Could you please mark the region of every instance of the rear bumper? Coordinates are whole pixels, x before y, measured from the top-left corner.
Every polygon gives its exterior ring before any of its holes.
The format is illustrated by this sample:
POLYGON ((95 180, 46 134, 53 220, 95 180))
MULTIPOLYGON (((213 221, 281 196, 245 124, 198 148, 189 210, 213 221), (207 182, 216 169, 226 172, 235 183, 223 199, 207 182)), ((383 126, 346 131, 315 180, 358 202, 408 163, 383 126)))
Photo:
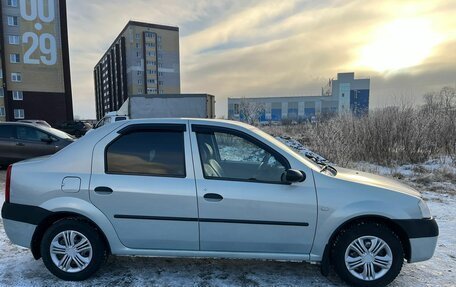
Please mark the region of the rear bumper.
POLYGON ((31 224, 7 219, 3 219, 3 223, 5 231, 7 236, 13 244, 28 248, 31 248, 31 243, 36 227, 36 225, 31 224))
POLYGON ((5 232, 13 244, 25 247, 30 248, 32 239, 37 226, 48 216, 53 213, 45 209, 39 207, 5 202, 2 208, 2 215, 5 232))

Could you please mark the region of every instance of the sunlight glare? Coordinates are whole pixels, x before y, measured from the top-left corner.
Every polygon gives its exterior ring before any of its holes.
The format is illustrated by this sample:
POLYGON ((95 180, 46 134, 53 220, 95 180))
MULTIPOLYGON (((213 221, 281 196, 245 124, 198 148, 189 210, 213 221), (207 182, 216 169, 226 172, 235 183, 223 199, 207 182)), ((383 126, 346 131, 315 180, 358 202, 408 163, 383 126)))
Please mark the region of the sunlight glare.
POLYGON ((361 48, 358 65, 362 67, 366 67, 379 72, 394 71, 418 65, 431 55, 432 49, 442 41, 442 37, 433 31, 431 21, 424 19, 399 19, 385 25, 374 31, 373 37, 373 41, 361 48))

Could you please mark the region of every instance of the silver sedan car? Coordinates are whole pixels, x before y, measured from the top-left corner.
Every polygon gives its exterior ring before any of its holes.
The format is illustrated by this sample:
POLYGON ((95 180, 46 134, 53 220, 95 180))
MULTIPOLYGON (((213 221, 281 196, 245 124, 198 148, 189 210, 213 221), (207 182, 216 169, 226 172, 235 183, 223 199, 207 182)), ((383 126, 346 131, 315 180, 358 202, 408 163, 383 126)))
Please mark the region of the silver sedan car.
POLYGON ((30 249, 35 259, 42 258, 45 265, 55 276, 65 280, 84 280, 97 271, 107 255, 178 256, 286 260, 320 263, 323 276, 333 267, 342 279, 354 286, 385 286, 398 275, 405 260, 411 263, 431 259, 436 247, 438 228, 425 202, 415 190, 390 179, 370 174, 333 166, 301 156, 277 140, 252 126, 232 121, 198 119, 145 119, 118 122, 101 127, 50 157, 33 159, 17 163, 8 168, 5 199, 2 211, 6 233, 13 243, 30 249))

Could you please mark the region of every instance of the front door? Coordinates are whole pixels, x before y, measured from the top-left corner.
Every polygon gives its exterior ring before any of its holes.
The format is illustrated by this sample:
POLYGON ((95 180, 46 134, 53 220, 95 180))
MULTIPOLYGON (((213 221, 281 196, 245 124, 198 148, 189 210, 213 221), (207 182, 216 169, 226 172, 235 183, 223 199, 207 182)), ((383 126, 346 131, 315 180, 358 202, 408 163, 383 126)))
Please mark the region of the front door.
POLYGON ((193 146, 193 152, 196 156, 195 161, 195 171, 197 186, 200 227, 200 244, 203 251, 282 253, 308 254, 311 250, 315 230, 317 213, 316 194, 310 169, 300 166, 291 166, 287 158, 251 134, 213 126, 202 126, 192 125, 192 142, 198 143, 193 146), (307 173, 307 178, 304 182, 296 184, 285 184, 281 182, 282 173, 289 168, 304 169, 307 173))
POLYGON ((17 141, 16 144, 18 154, 20 160, 25 159, 47 155, 55 153, 57 149, 54 143, 51 139, 50 135, 34 127, 17 125, 16 128, 17 141))
POLYGON ((190 147, 186 124, 161 125, 147 124, 134 124, 118 132, 114 131, 96 145, 93 156, 93 167, 90 185, 90 199, 108 218, 113 225, 121 241, 126 247, 138 249, 189 250, 198 250, 199 245, 198 221, 195 183, 193 171, 190 147))

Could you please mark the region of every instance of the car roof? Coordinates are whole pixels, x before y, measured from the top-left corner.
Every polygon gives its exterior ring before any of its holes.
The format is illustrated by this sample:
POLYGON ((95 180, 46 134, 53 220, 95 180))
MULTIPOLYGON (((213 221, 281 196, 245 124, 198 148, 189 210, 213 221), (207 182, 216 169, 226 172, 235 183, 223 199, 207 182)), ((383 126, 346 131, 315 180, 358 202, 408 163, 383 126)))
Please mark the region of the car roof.
POLYGON ((50 128, 46 126, 41 125, 37 125, 33 123, 23 122, 19 122, 0 122, 0 126, 7 125, 21 126, 25 126, 35 128, 47 133, 51 134, 59 138, 63 138, 54 132, 54 128, 50 128))
POLYGON ((117 124, 121 125, 125 124, 128 125, 138 123, 136 124, 159 123, 186 123, 189 121, 200 124, 205 125, 203 124, 218 126, 222 126, 231 127, 235 126, 246 129, 253 129, 254 127, 245 123, 238 121, 219 119, 195 118, 143 118, 139 119, 132 119, 121 121, 116 122, 110 124, 117 124))

